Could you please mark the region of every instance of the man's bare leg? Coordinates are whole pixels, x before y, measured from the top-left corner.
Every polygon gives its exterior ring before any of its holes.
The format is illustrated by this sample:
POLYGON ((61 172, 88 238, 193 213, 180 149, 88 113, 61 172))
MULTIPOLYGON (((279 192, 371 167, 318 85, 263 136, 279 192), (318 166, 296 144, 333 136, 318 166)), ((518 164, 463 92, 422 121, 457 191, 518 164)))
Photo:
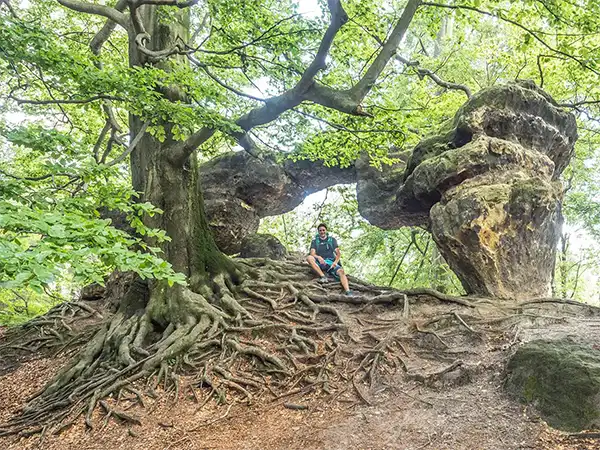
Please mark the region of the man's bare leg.
POLYGON ((340 280, 340 281, 345 292, 347 292, 350 290, 349 287, 349 282, 347 277, 343 269, 339 269, 336 273, 339 276, 340 280))
POLYGON ((306 257, 306 259, 309 264, 314 271, 321 277, 325 277, 325 275, 318 265, 314 256, 310 255, 306 257))

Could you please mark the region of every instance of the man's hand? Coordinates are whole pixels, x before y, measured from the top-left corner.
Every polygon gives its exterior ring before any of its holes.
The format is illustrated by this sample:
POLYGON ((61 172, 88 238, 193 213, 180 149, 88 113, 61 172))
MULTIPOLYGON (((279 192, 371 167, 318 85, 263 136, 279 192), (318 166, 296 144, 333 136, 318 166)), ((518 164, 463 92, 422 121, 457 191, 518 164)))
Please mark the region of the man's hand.
POLYGON ((322 264, 325 264, 325 262, 324 258, 318 255, 316 255, 316 259, 322 264))
POLYGON ((338 263, 341 258, 341 253, 339 248, 338 246, 335 250, 335 257, 333 262, 332 267, 335 267, 338 263))

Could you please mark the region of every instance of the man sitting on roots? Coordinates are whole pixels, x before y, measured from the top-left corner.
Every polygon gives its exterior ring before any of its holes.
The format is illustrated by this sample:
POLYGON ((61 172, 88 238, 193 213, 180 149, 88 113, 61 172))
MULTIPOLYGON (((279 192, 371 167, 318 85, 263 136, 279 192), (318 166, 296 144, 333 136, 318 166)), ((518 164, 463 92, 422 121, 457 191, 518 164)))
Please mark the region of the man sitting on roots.
POLYGON ((311 243, 310 253, 307 257, 307 261, 311 267, 320 277, 318 282, 327 284, 328 280, 327 274, 330 274, 336 278, 339 279, 346 295, 352 295, 349 286, 349 282, 340 262, 340 251, 336 239, 328 235, 326 225, 322 223, 317 226, 318 233, 311 243))

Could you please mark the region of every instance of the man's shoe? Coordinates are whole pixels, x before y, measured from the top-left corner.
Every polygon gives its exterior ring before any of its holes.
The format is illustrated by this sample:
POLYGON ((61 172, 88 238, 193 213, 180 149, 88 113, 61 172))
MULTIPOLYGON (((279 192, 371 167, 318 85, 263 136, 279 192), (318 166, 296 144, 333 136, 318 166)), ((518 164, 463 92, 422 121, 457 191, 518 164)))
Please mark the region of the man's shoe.
POLYGON ((352 291, 349 290, 345 292, 345 295, 350 297, 354 296, 353 295, 352 291))
POLYGON ((329 282, 329 280, 327 276, 322 276, 324 277, 321 277, 316 281, 321 284, 325 284, 329 282))

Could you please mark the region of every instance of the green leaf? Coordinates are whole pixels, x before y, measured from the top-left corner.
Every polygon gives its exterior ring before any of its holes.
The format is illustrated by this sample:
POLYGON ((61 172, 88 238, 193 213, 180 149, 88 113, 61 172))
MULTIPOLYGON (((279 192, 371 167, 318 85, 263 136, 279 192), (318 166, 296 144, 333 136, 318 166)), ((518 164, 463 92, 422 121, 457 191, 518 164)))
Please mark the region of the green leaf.
POLYGON ((49 228, 48 231, 48 235, 52 237, 61 238, 67 237, 65 228, 63 225, 57 224, 59 225, 54 225, 49 228))

